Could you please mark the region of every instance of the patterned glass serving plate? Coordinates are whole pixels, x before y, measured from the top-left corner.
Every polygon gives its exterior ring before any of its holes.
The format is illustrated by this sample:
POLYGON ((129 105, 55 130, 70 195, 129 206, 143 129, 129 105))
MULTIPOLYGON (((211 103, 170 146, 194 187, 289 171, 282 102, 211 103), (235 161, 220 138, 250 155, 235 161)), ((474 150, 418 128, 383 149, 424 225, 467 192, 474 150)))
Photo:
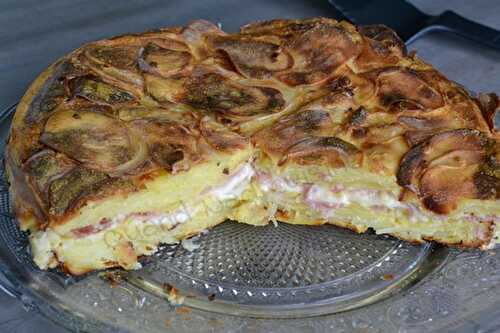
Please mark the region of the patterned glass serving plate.
MULTIPOLYGON (((142 269, 137 271, 107 271, 74 278, 59 271, 39 271, 31 260, 26 234, 20 231, 9 210, 9 198, 6 184, 0 183, 0 270, 10 283, 2 287, 18 297, 30 308, 75 331, 96 332, 230 332, 298 332, 355 331, 372 332, 439 330, 459 327, 476 330, 480 327, 497 329, 500 298, 500 252, 462 251, 429 245, 416 246, 389 237, 371 234, 358 235, 332 226, 310 227, 282 224, 257 227, 227 221, 194 240, 188 250, 181 245, 164 246, 156 255, 144 259, 142 269)), ((14 108, 10 108, 0 116, 1 139, 4 143, 14 108)))

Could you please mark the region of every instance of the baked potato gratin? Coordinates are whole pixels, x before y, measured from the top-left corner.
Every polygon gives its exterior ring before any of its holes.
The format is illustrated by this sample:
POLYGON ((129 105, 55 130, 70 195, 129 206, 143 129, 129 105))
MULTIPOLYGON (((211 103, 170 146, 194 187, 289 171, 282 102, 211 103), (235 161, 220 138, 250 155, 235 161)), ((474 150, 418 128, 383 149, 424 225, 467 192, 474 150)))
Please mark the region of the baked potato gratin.
POLYGON ((69 273, 78 274, 111 267, 139 268, 138 257, 153 254, 161 243, 176 243, 228 219, 254 225, 264 225, 272 221, 309 225, 333 224, 360 232, 370 229, 412 242, 434 241, 457 246, 487 248, 494 245, 500 216, 500 137, 492 121, 500 104, 497 95, 486 94, 475 97, 406 50, 403 42, 388 28, 380 25, 359 27, 325 18, 298 20, 276 20, 246 25, 237 34, 227 34, 208 21, 88 43, 56 62, 38 77, 21 100, 14 117, 5 157, 13 209, 22 229, 29 230, 33 259, 42 270, 60 265, 69 273))

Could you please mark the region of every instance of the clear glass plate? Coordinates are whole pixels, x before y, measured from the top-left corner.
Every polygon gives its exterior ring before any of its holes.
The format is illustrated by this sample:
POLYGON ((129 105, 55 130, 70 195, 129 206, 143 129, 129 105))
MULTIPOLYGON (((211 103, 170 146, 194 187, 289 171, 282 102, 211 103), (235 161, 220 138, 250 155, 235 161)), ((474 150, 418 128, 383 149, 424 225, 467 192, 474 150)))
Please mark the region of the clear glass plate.
POLYGON ((433 253, 430 245, 419 247, 387 237, 372 235, 358 235, 332 226, 312 227, 282 224, 256 227, 228 221, 200 237, 196 244, 200 247, 190 252, 181 246, 167 246, 138 272, 128 273, 125 279, 136 286, 159 296, 165 295, 165 286, 173 286, 183 295, 191 295, 184 299, 184 304, 198 309, 226 314, 240 315, 264 318, 282 318, 305 317, 338 312, 375 302, 425 276, 430 263, 442 258, 444 250, 439 251, 439 255, 433 253))
MULTIPOLYGON (((14 287, 9 289, 29 307, 36 309, 53 320, 75 331, 96 332, 163 332, 168 329, 173 332, 239 332, 252 331, 279 332, 368 331, 372 332, 439 330, 466 325, 477 329, 480 325, 494 328, 499 323, 498 316, 500 300, 497 288, 500 284, 500 255, 495 251, 462 251, 429 245, 417 246, 388 237, 371 234, 358 235, 332 226, 310 227, 282 224, 257 227, 227 221, 195 240, 196 248, 190 252, 179 245, 164 246, 159 253, 143 260, 143 269, 131 272, 117 271, 95 273, 79 278, 69 277, 58 271, 39 271, 32 262, 26 237, 18 228, 9 211, 7 186, 0 185, 0 269, 14 287), (167 299, 174 289, 184 299, 181 306, 172 306, 167 299), (485 314, 491 317, 485 322, 485 314)), ((0 117, 2 139, 6 138, 12 108, 0 117)))

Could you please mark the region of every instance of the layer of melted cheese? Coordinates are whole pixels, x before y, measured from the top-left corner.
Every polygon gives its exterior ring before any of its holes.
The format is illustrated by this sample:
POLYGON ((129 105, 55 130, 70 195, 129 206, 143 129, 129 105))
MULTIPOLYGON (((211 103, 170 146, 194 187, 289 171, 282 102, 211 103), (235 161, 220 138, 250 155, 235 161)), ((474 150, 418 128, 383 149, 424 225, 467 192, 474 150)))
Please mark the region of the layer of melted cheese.
POLYGON ((126 197, 120 197, 102 202, 91 203, 82 209, 78 217, 65 224, 33 233, 31 240, 33 254, 35 263, 42 268, 56 267, 59 261, 64 263, 67 269, 74 274, 81 274, 91 270, 119 265, 128 269, 138 268, 137 256, 155 253, 160 243, 175 243, 224 221, 232 206, 238 203, 238 198, 248 188, 253 176, 253 169, 248 161, 248 154, 240 153, 223 162, 215 160, 202 168, 190 170, 190 177, 174 177, 156 179, 157 183, 149 184, 147 191, 126 197), (177 191, 170 194, 164 191, 156 193, 153 188, 179 187, 184 185, 189 188, 184 191, 177 191), (227 175, 224 170, 233 170, 227 175), (203 171, 212 171, 204 175, 203 171))
MULTIPOLYGON (((463 240, 470 241, 477 239, 486 239, 490 236, 487 225, 480 222, 491 222, 495 226, 500 223, 500 207, 489 206, 473 200, 466 202, 453 214, 441 215, 431 212, 412 202, 404 202, 399 199, 400 194, 389 190, 347 186, 343 184, 330 184, 326 182, 317 184, 297 182, 287 177, 274 175, 258 170, 257 176, 261 193, 266 201, 277 203, 278 210, 285 210, 290 217, 286 221, 290 223, 308 224, 329 223, 344 226, 349 226, 358 231, 364 231, 368 228, 373 228, 378 234, 392 234, 416 241, 422 241, 426 239, 439 239, 451 243, 457 243, 463 240)), ((489 246, 497 242, 498 238, 494 237, 489 246)))
POLYGON ((62 234, 49 230, 36 232, 31 238, 35 262, 42 268, 54 267, 59 262, 78 263, 78 267, 68 267, 72 272, 77 273, 118 264, 127 269, 140 268, 136 256, 155 253, 160 243, 175 243, 222 222, 227 218, 236 218, 239 222, 260 225, 281 219, 277 212, 282 209, 293 216, 285 222, 303 224, 329 223, 353 228, 360 232, 372 227, 378 234, 391 234, 417 241, 428 239, 440 239, 451 243, 463 240, 471 241, 488 237, 488 231, 481 221, 490 221, 496 224, 500 223, 500 214, 483 214, 473 205, 457 214, 448 216, 439 215, 425 210, 413 203, 400 201, 397 193, 387 190, 379 190, 371 188, 354 188, 343 185, 301 183, 282 176, 275 176, 256 169, 249 161, 238 166, 217 185, 204 188, 195 196, 178 204, 176 208, 169 211, 142 211, 116 215, 99 223, 71 229, 62 234), (90 253, 85 250, 90 247, 94 250, 90 253), (131 259, 130 251, 134 252, 131 259))

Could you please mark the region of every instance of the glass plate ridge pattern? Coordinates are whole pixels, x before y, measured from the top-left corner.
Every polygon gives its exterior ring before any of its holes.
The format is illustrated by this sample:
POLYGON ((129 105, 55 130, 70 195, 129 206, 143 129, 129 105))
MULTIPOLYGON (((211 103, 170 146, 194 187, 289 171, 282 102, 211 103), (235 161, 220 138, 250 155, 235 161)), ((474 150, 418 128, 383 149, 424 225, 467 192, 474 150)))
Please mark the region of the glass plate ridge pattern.
POLYGON ((184 303, 206 310, 263 317, 309 316, 340 311, 380 299, 387 290, 403 284, 407 278, 418 279, 414 272, 426 259, 431 249, 430 245, 416 246, 387 237, 374 235, 359 235, 332 226, 312 227, 281 224, 277 226, 256 227, 225 222, 199 238, 197 250, 189 251, 177 246, 168 246, 156 256, 159 260, 155 260, 141 271, 131 273, 130 282, 162 295, 162 284, 172 285, 183 293, 197 296, 196 301, 189 297, 184 303))

